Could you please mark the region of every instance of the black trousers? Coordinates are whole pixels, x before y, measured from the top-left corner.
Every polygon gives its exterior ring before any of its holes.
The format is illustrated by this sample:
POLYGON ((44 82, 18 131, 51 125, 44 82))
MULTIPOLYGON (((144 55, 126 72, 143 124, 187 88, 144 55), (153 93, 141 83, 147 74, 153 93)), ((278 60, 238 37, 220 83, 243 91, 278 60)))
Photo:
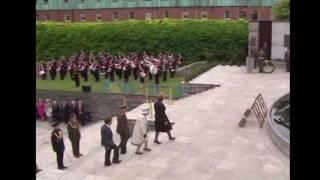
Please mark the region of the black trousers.
POLYGON ((144 83, 144 78, 140 77, 140 83, 144 83))
POLYGON ((127 83, 129 79, 129 74, 128 70, 126 71, 124 71, 124 79, 125 83, 127 83))
POLYGON ((163 81, 167 81, 167 71, 163 71, 162 74, 163 72, 163 81))
POLYGON ((75 77, 74 79, 76 87, 79 87, 80 85, 80 80, 79 76, 75 77))
POLYGON ((99 71, 97 70, 93 72, 93 74, 95 78, 96 82, 99 82, 100 78, 99 73, 99 71))
POLYGON ((111 71, 110 73, 109 71, 110 81, 114 81, 114 71, 111 71))
POLYGON ((52 71, 50 71, 50 74, 51 80, 55 80, 55 73, 52 71))
POLYGON ((66 71, 61 71, 60 69, 60 79, 63 80, 64 80, 65 77, 67 73, 66 71))
POLYGON ((80 154, 80 149, 79 151, 80 147, 80 139, 76 140, 70 140, 72 145, 73 155, 75 156, 80 154))
POLYGON ((64 167, 63 160, 64 151, 58 151, 56 152, 57 156, 57 160, 58 168, 63 168, 64 167))
POLYGON ((113 162, 116 161, 120 160, 119 159, 119 149, 115 144, 110 147, 105 147, 105 165, 111 164, 110 160, 111 150, 113 150, 113 162))
POLYGON ((116 69, 116 73, 119 79, 122 79, 122 69, 116 69))
POLYGON ((47 74, 46 73, 42 75, 41 74, 42 80, 46 80, 47 78, 47 74))
POLYGON ((159 79, 160 79, 159 75, 159 71, 155 76, 155 84, 159 84, 159 79))
POLYGON ((84 81, 88 81, 88 72, 86 71, 82 71, 82 73, 81 74, 84 80, 84 81))
POLYGON ((129 139, 128 135, 124 134, 120 134, 120 138, 121 140, 119 146, 121 154, 122 153, 126 153, 127 149, 126 147, 128 139, 129 139))
POLYGON ((149 80, 152 80, 153 78, 152 74, 149 72, 148 71, 149 80))
POLYGON ((137 80, 138 78, 138 71, 135 69, 133 69, 133 72, 134 80, 137 80))
POLYGON ((175 72, 176 71, 170 71, 170 77, 173 78, 174 78, 175 72))

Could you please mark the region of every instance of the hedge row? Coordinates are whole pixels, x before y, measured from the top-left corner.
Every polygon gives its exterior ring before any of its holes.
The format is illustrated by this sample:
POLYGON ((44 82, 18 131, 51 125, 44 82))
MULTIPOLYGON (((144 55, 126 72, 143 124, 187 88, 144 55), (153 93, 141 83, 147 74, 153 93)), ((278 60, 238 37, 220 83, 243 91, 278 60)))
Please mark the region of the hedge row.
POLYGON ((113 53, 143 52, 144 51, 156 54, 164 52, 180 53, 188 63, 200 60, 211 60, 226 61, 234 63, 238 61, 245 62, 245 49, 247 45, 248 35, 248 23, 244 21, 216 20, 154 20, 152 21, 128 21, 114 22, 92 23, 64 23, 42 22, 36 24, 36 61, 44 61, 64 55, 70 55, 81 50, 89 51, 93 50, 97 52, 101 51, 113 53))

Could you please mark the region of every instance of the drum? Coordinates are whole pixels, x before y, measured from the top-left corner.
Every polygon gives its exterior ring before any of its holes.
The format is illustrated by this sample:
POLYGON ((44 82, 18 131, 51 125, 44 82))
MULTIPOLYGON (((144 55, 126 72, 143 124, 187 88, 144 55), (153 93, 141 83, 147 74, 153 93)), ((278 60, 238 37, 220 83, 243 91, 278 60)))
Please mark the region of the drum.
POLYGON ((176 69, 171 69, 171 72, 174 72, 175 70, 176 69))
POLYGON ((156 75, 158 71, 158 69, 155 65, 151 65, 149 69, 149 70, 152 75, 156 75))
POLYGON ((41 75, 45 74, 45 72, 46 71, 42 70, 38 73, 41 75))
POLYGON ((140 77, 144 78, 146 75, 144 72, 141 72, 139 73, 140 77))
POLYGON ((131 63, 131 68, 134 68, 132 69, 136 68, 136 65, 134 63, 131 63))

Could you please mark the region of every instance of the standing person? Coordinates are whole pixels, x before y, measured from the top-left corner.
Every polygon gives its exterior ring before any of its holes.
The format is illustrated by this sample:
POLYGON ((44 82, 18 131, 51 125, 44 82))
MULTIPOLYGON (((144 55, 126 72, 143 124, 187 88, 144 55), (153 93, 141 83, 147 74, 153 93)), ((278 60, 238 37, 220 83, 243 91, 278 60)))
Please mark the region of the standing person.
POLYGON ((46 99, 45 109, 46 115, 47 120, 51 121, 52 113, 52 102, 51 104, 50 99, 46 99))
POLYGON ((105 166, 109 166, 111 165, 110 158, 111 150, 113 150, 113 161, 111 161, 115 164, 117 164, 121 162, 121 160, 119 160, 119 150, 118 146, 114 143, 113 138, 113 134, 110 126, 112 122, 112 121, 111 117, 109 117, 104 120, 104 125, 102 125, 101 130, 101 145, 105 147, 105 166))
POLYGON ((51 142, 53 150, 56 154, 57 155, 57 159, 58 169, 63 170, 67 168, 63 163, 63 158, 65 147, 63 139, 63 135, 62 131, 59 127, 59 123, 56 123, 53 125, 54 129, 51 134, 51 142))
POLYGON ((41 65, 40 63, 40 70, 39 74, 41 75, 42 80, 46 80, 47 78, 47 67, 46 63, 42 63, 41 65))
POLYGON ((38 103, 38 113, 41 121, 45 121, 46 112, 45 109, 46 111, 45 104, 42 100, 43 99, 39 98, 38 103))
POLYGON ((60 120, 65 122, 66 123, 67 123, 69 119, 68 120, 70 109, 70 107, 68 103, 64 100, 61 105, 60 110, 60 120))
POLYGON ((155 132, 156 130, 155 136, 154 143, 159 144, 161 144, 161 142, 159 142, 158 137, 160 132, 165 132, 168 134, 169 140, 175 140, 175 137, 172 136, 170 131, 172 130, 172 125, 169 120, 165 112, 166 109, 165 106, 162 101, 164 100, 163 95, 159 95, 157 99, 158 101, 154 104, 155 114, 155 132))
POLYGON ((149 108, 145 107, 143 107, 142 110, 142 117, 138 118, 136 121, 133 132, 132 137, 131 143, 136 146, 137 146, 136 154, 141 155, 143 154, 140 150, 143 144, 144 144, 144 150, 146 151, 150 151, 152 150, 148 148, 148 129, 147 120, 147 116, 149 113, 149 108))
POLYGON ((78 158, 83 155, 80 152, 80 137, 81 139, 80 128, 78 122, 77 122, 75 114, 70 114, 70 119, 67 125, 68 136, 72 145, 72 148, 74 157, 78 158))
POLYGON ((80 85, 80 74, 78 68, 75 68, 72 73, 72 78, 75 82, 76 87, 79 87, 80 85))
POLYGON ((127 148, 126 149, 127 142, 130 137, 130 132, 128 124, 128 121, 125 113, 127 108, 125 105, 120 107, 120 113, 118 113, 117 118, 117 126, 116 130, 117 132, 120 136, 121 141, 119 145, 121 155, 122 154, 126 154, 127 148))
POLYGON ((286 52, 285 53, 285 57, 286 67, 286 71, 289 72, 290 72, 290 47, 288 47, 286 52))
POLYGON ((60 112, 60 108, 56 101, 54 99, 52 106, 52 120, 56 122, 60 122, 60 117, 59 119, 60 112))
POLYGON ((75 111, 77 119, 81 122, 80 123, 84 126, 86 121, 85 118, 85 109, 83 105, 81 100, 78 100, 78 102, 76 106, 76 110, 75 111))

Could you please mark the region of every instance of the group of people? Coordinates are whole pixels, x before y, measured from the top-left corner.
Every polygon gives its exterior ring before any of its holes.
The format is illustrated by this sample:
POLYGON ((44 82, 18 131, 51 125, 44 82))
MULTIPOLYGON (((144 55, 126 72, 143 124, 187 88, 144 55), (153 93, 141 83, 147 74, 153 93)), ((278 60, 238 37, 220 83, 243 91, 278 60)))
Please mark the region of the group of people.
MULTIPOLYGON (((110 117, 106 118, 103 125, 101 127, 101 144, 105 149, 105 158, 104 165, 109 166, 113 164, 118 164, 122 162, 119 158, 119 153, 123 155, 127 153, 127 142, 131 137, 131 144, 137 147, 135 154, 142 155, 144 151, 149 153, 151 150, 148 146, 149 133, 150 131, 148 125, 147 117, 151 110, 147 107, 142 107, 142 116, 136 120, 133 130, 132 134, 131 134, 126 115, 127 107, 124 105, 120 107, 120 110, 116 117, 117 123, 116 131, 120 136, 120 142, 118 145, 114 142, 112 128, 111 130, 112 118, 110 117), (110 160, 111 152, 113 150, 113 156, 112 161, 110 160)), ((162 143, 158 140, 160 132, 164 132, 168 134, 169 141, 173 141, 176 139, 171 135, 172 125, 175 123, 170 122, 165 112, 166 108, 162 101, 163 101, 163 97, 161 94, 157 99, 159 100, 154 104, 155 114, 155 132, 154 144, 160 144, 162 143)), ((57 156, 58 169, 62 170, 68 168, 63 165, 63 155, 65 148, 64 144, 62 131, 57 122, 54 126, 55 128, 51 134, 51 140, 53 149, 57 156)), ((81 156, 79 147, 81 137, 80 132, 79 126, 75 115, 72 114, 69 116, 70 120, 67 126, 69 138, 71 142, 74 156, 78 158, 81 156)))
POLYGON ((56 100, 51 101, 50 99, 46 99, 46 101, 43 101, 40 97, 36 105, 37 120, 38 119, 40 119, 40 121, 44 121, 46 120, 55 122, 63 122, 67 123, 68 122, 70 118, 69 119, 70 114, 74 113, 76 117, 83 126, 87 123, 91 121, 90 113, 86 111, 86 109, 81 100, 75 101, 77 100, 72 100, 70 104, 66 101, 62 101, 62 103, 58 104, 56 100))
POLYGON ((58 73, 61 80, 64 80, 67 74, 69 73, 71 79, 75 81, 76 87, 80 87, 80 77, 84 81, 88 81, 89 73, 92 74, 96 81, 100 81, 100 75, 102 74, 106 79, 108 78, 112 81, 114 81, 116 75, 120 79, 124 79, 125 84, 129 81, 129 77, 133 75, 134 80, 140 79, 140 83, 144 83, 144 79, 147 75, 150 80, 155 79, 155 84, 159 84, 160 76, 166 82, 168 71, 173 79, 177 66, 182 65, 182 56, 179 54, 177 55, 161 53, 156 57, 145 52, 141 54, 133 53, 126 55, 123 54, 113 55, 109 53, 105 53, 99 52, 97 55, 92 52, 88 53, 82 51, 79 53, 75 53, 69 57, 62 56, 59 60, 53 59, 49 62, 40 64, 40 69, 39 74, 43 80, 47 79, 48 73, 51 79, 55 80, 58 73))

